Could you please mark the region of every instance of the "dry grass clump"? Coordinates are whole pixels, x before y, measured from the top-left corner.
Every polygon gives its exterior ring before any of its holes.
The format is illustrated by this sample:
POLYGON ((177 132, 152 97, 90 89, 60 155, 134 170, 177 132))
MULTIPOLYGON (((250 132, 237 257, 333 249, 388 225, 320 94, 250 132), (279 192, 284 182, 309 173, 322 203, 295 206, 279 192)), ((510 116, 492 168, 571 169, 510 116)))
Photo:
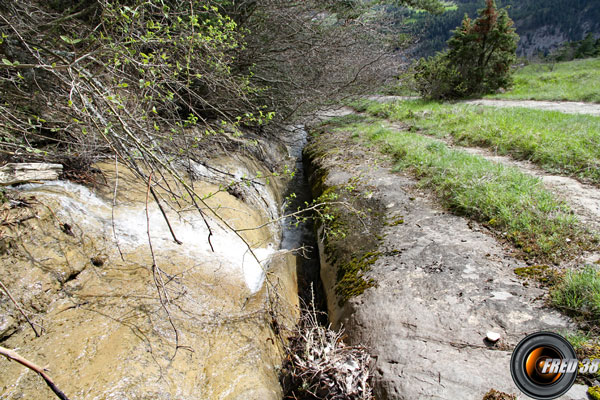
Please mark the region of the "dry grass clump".
POLYGON ((512 394, 508 394, 494 389, 490 389, 490 391, 485 394, 483 398, 483 400, 516 400, 517 398, 516 396, 512 394))
POLYGON ((343 330, 335 331, 320 324, 318 312, 312 307, 305 311, 294 337, 290 339, 287 350, 288 355, 282 370, 281 379, 285 394, 284 399, 336 399, 369 400, 374 399, 370 382, 371 374, 369 369, 370 357, 365 348, 361 346, 348 346, 343 341, 343 330))

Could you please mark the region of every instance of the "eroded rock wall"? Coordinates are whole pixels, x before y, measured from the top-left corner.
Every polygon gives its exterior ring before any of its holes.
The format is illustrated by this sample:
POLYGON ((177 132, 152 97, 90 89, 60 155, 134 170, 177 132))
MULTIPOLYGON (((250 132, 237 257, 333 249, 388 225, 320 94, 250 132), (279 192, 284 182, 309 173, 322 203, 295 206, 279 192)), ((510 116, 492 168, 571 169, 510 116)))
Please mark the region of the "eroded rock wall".
MULTIPOLYGON (((277 372, 282 356, 280 330, 293 325, 298 315, 296 260, 292 255, 277 253, 281 232, 276 224, 241 232, 239 237, 226 227, 224 222, 238 229, 258 227, 278 216, 282 184, 277 178, 254 180, 256 172, 268 177, 270 171, 254 159, 240 157, 211 160, 212 171, 197 165, 193 182, 196 192, 203 196, 213 193, 207 202, 223 219, 217 218, 203 205, 204 218, 183 202, 177 202, 165 191, 159 192, 175 234, 182 244, 175 244, 160 211, 148 196, 147 187, 122 166, 107 164, 100 165, 107 182, 92 188, 66 182, 22 186, 12 191, 10 195, 27 200, 27 207, 5 205, 2 214, 10 223, 1 226, 0 278, 32 320, 44 328, 42 336, 37 338, 4 293, 0 295, 0 345, 18 350, 21 355, 49 369, 49 374, 71 399, 281 399, 277 372), (253 258, 243 240, 250 244, 261 264, 253 258), (237 179, 238 185, 226 186, 237 179)), ((48 399, 54 396, 37 375, 16 363, 0 359, 0 399, 48 399)))

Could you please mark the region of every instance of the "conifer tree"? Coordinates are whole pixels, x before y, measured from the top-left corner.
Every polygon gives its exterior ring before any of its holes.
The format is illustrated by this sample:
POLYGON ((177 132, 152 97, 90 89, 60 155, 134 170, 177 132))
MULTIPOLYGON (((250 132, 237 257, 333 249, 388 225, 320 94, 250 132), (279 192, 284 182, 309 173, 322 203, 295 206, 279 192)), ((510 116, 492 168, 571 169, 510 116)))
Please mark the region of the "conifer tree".
POLYGON ((463 20, 462 25, 453 32, 454 34, 448 42, 449 48, 448 57, 450 64, 456 67, 460 77, 469 93, 477 94, 491 92, 508 85, 510 81, 510 67, 516 58, 516 48, 518 37, 513 27, 513 23, 505 9, 497 10, 494 0, 487 0, 486 7, 479 11, 479 17, 472 22, 466 15, 463 20))
POLYGON ((518 37, 513 27, 513 23, 505 9, 498 10, 494 0, 486 0, 486 7, 479 11, 479 17, 472 21, 466 14, 460 27, 453 31, 453 35, 448 42, 449 50, 426 60, 421 59, 417 65, 415 77, 419 90, 423 96, 434 98, 456 98, 489 93, 510 85, 510 67, 516 58, 516 49, 518 37))

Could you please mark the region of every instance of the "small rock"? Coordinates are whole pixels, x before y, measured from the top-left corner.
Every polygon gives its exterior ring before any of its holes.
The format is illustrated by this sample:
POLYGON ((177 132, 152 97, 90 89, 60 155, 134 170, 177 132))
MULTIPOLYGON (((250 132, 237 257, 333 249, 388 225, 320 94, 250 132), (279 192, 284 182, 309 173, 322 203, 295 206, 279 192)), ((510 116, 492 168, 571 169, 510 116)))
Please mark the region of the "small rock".
POLYGON ((488 331, 486 335, 486 339, 490 342, 495 343, 500 339, 500 334, 495 332, 489 331, 488 331))

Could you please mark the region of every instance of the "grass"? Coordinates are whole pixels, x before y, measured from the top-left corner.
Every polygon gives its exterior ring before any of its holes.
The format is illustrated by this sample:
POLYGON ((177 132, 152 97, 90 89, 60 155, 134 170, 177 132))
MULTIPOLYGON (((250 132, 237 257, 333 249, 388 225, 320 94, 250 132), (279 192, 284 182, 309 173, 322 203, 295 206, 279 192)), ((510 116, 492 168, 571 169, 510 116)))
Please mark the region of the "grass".
POLYGON ((422 133, 442 138, 451 137, 458 145, 488 147, 500 154, 508 154, 517 159, 530 160, 549 172, 576 176, 600 185, 600 117, 581 115, 574 115, 551 111, 544 111, 520 108, 498 108, 460 104, 445 104, 416 100, 391 103, 380 103, 362 100, 351 105, 360 111, 365 111, 371 115, 405 123, 410 129, 422 131, 422 133))
POLYGON ((515 74, 513 88, 505 93, 488 96, 489 98, 510 99, 559 100, 593 102, 600 103, 600 58, 596 58, 549 64, 532 64, 518 70, 515 74))
POLYGON ((569 270, 551 292, 551 298, 553 305, 583 319, 592 325, 597 325, 600 320, 600 275, 597 268, 592 266, 587 266, 580 270, 569 270))
MULTIPOLYGON (((453 1, 442 1, 443 8, 443 12, 454 11, 458 9, 458 8, 457 4, 453 1)), ((429 12, 423 9, 415 8, 412 10, 418 14, 422 14, 427 13, 429 12)))
POLYGON ((336 120, 337 129, 353 134, 358 132, 360 136, 392 156, 396 164, 396 169, 410 171, 420 180, 420 184, 434 191, 445 206, 456 213, 474 218, 490 226, 523 251, 525 258, 555 261, 589 246, 590 237, 580 227, 577 219, 565 204, 555 199, 551 193, 544 189, 539 179, 527 175, 514 168, 504 166, 465 152, 451 149, 438 140, 415 133, 390 129, 385 121, 364 117, 363 121, 357 122, 356 116, 351 116, 345 126, 342 119, 336 120))

